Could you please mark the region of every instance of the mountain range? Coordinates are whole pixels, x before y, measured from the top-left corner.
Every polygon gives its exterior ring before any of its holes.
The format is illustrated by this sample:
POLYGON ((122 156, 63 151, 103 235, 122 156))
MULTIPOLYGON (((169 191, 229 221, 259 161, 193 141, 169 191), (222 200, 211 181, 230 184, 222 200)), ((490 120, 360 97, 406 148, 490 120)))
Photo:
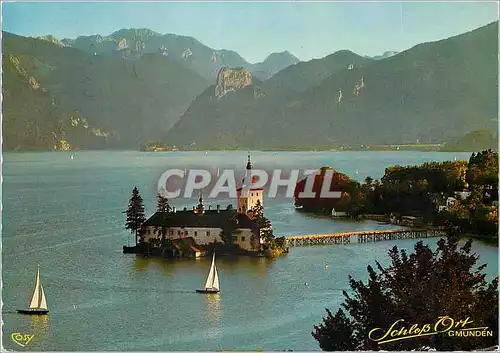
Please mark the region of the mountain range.
POLYGON ((335 148, 346 145, 389 144, 434 144, 457 138, 472 131, 489 129, 491 118, 497 116, 498 108, 498 39, 498 21, 473 31, 443 40, 418 45, 405 51, 381 60, 362 58, 349 51, 333 54, 343 59, 330 57, 289 66, 263 83, 255 82, 220 99, 214 99, 212 86, 199 96, 165 137, 167 142, 177 145, 194 145, 200 148, 257 148, 261 149, 316 148, 335 148))
POLYGON ((401 53, 387 52, 377 57, 363 57, 344 49, 320 59, 301 62, 289 52, 273 53, 261 63, 251 64, 234 51, 212 49, 193 38, 169 34, 163 35, 147 29, 122 29, 108 36, 82 36, 75 39, 58 39, 52 36, 29 38, 3 32, 3 121, 4 149, 129 148, 136 148, 148 141, 159 140, 186 148, 333 148, 343 145, 454 141, 471 132, 490 128, 492 117, 497 117, 497 39, 498 21, 468 33, 431 43, 423 43, 401 53))
POLYGON ((122 29, 107 36, 96 35, 88 36, 81 36, 75 39, 64 38, 59 42, 63 45, 72 47, 91 54, 102 56, 118 56, 132 60, 138 59, 145 54, 159 54, 181 63, 201 76, 212 82, 214 81, 220 69, 224 67, 242 67, 252 72, 257 78, 264 80, 286 67, 300 61, 288 51, 270 54, 263 62, 252 64, 248 62, 237 53, 230 50, 215 50, 201 43, 194 38, 172 34, 161 34, 149 29, 122 29))

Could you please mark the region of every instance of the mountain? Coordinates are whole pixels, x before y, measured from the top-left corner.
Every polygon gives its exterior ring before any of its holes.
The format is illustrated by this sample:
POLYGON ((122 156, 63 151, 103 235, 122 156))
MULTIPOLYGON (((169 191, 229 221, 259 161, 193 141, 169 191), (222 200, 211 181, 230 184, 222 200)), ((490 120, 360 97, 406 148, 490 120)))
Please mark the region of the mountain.
POLYGON ((347 69, 353 70, 366 65, 372 61, 347 50, 342 50, 336 52, 321 59, 314 59, 307 62, 299 62, 294 65, 289 66, 279 72, 263 83, 264 90, 269 92, 274 90, 278 95, 279 93, 298 92, 305 91, 313 86, 318 85, 324 80, 337 71, 347 69))
POLYGON ((492 149, 493 150, 498 150, 498 134, 487 130, 477 130, 479 131, 474 131, 467 134, 458 139, 454 139, 446 143, 446 144, 442 150, 447 152, 464 151, 476 151, 492 149))
POLYGON ((107 36, 96 35, 86 36, 81 36, 75 39, 66 38, 61 40, 62 44, 88 53, 106 57, 111 56, 116 56, 132 60, 136 60, 145 54, 159 54, 181 63, 187 68, 197 73, 208 80, 214 83, 220 69, 226 67, 242 67, 251 71, 260 79, 266 79, 287 66, 298 62, 297 58, 287 52, 271 54, 264 62, 255 64, 249 63, 234 51, 222 49, 216 50, 209 47, 190 37, 171 34, 161 34, 151 30, 143 28, 144 29, 121 29, 107 36))
MULTIPOLYGON (((226 95, 221 99, 214 99, 212 86, 196 99, 180 120, 167 135, 167 141, 177 144, 190 144, 195 140, 197 147, 212 148, 333 148, 345 145, 429 143, 441 143, 457 136, 462 136, 472 131, 486 129, 490 126, 489 117, 497 116, 498 32, 498 21, 467 33, 439 41, 421 44, 403 52, 382 60, 368 60, 345 68, 345 61, 338 65, 341 69, 331 73, 318 74, 320 83, 314 85, 298 74, 293 77, 292 73, 300 66, 304 66, 303 72, 314 66, 313 62, 296 64, 282 71, 260 85, 253 83, 226 95), (269 84, 274 80, 280 84, 269 84), (305 90, 299 88, 304 83, 305 90)), ((304 76, 310 78, 314 71, 304 76)))
POLYGON ((280 53, 274 53, 268 56, 263 62, 255 64, 251 67, 251 70, 254 76, 255 76, 262 80, 266 80, 277 73, 283 69, 293 65, 297 64, 300 60, 288 51, 285 51, 280 53))
MULTIPOLYGON (((209 85, 206 80, 177 62, 161 55, 148 54, 135 61, 124 60, 119 57, 91 55, 70 47, 59 45, 45 39, 27 38, 3 32, 4 103, 4 141, 8 148, 50 148, 53 144, 52 135, 62 135, 56 128, 63 126, 77 127, 83 125, 87 135, 106 137, 106 147, 137 148, 142 143, 163 135, 173 125, 195 97, 209 85), (26 129, 35 129, 28 139, 18 137, 26 129)), ((102 143, 95 145, 93 137, 84 142, 78 132, 77 145, 72 147, 89 148, 102 147, 102 143)), ((71 132, 64 132, 63 137, 73 139, 71 132)))
POLYGON ((398 52, 394 51, 386 51, 381 55, 377 55, 372 57, 366 56, 364 57, 369 58, 375 60, 379 60, 387 58, 398 54, 398 52))
MULTIPOLYGON (((219 75, 216 84, 207 88, 203 94, 197 97, 182 117, 166 136, 166 141, 171 144, 178 145, 188 145, 198 148, 245 148, 253 145, 258 138, 259 129, 267 129, 266 124, 274 125, 274 115, 287 105, 289 100, 321 82, 332 74, 340 70, 354 70, 372 61, 364 58, 344 49, 322 59, 316 59, 306 62, 300 62, 282 70, 267 80, 261 81, 252 76, 250 72, 243 68, 227 70, 227 75, 219 75), (226 87, 222 96, 220 87, 226 87)), ((273 147, 273 142, 254 145, 262 147, 273 147)))

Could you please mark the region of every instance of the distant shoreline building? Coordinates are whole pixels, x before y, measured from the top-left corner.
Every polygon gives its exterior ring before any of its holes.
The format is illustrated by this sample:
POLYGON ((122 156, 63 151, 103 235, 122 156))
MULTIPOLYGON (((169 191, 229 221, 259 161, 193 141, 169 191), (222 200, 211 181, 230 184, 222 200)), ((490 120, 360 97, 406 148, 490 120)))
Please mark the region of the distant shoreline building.
POLYGON ((183 244, 185 250, 196 257, 203 255, 203 246, 220 243, 225 244, 229 243, 237 245, 243 250, 254 252, 260 252, 264 243, 261 232, 263 230, 253 218, 253 208, 259 204, 263 205, 263 188, 252 188, 244 183, 250 179, 252 165, 249 154, 245 177, 242 182, 242 186, 237 189, 237 210, 230 205, 225 209, 221 209, 218 204, 215 210, 209 206, 207 211, 201 195, 197 206, 193 206, 192 210, 185 208, 179 212, 174 206, 170 212, 155 212, 142 226, 143 241, 153 245, 161 241, 161 232, 179 251, 183 244))

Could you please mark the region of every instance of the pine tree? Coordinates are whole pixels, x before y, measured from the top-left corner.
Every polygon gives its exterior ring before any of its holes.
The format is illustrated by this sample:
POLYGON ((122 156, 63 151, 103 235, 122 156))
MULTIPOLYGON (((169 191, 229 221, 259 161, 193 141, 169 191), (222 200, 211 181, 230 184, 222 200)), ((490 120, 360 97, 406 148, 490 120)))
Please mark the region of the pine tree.
POLYGON ((252 209, 252 213, 253 213, 252 217, 254 221, 258 224, 261 229, 261 237, 267 242, 271 242, 274 238, 273 231, 271 226, 271 222, 264 216, 264 209, 259 199, 256 203, 252 209))
POLYGON ((130 198, 127 210, 123 213, 126 213, 126 224, 125 228, 131 231, 133 235, 135 232, 135 242, 137 246, 138 240, 139 232, 143 223, 146 221, 143 200, 139 193, 137 187, 134 187, 131 198, 130 198))
POLYGON ((171 208, 171 207, 167 198, 162 196, 163 195, 159 194, 157 196, 157 212, 167 213, 170 212, 171 208))
POLYGON ((435 252, 420 241, 415 245, 414 252, 409 255, 395 246, 389 253, 391 265, 384 269, 377 261, 378 274, 372 267, 368 265, 369 281, 358 281, 349 276, 351 294, 344 291, 345 301, 334 317, 327 309, 327 315, 319 325, 315 326, 312 335, 318 342, 321 349, 329 351, 350 350, 420 350, 424 346, 433 348, 439 351, 472 350, 491 347, 498 344, 498 277, 488 283, 482 270, 487 266, 477 264, 478 256, 471 252, 471 239, 458 250, 458 237, 451 236, 438 240, 435 252), (368 338, 370 331, 376 328, 388 329, 395 321, 402 319, 410 326, 417 323, 420 328, 425 324, 434 324, 440 316, 448 316, 458 321, 469 317, 474 323, 472 327, 486 327, 493 332, 493 336, 458 338, 445 334, 429 335, 391 342, 381 345, 368 338))

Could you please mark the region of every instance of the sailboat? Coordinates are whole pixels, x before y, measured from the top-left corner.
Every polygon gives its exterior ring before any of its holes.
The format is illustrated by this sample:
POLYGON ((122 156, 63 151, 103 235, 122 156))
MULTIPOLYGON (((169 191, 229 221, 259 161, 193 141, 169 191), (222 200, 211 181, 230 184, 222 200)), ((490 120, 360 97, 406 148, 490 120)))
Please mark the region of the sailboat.
POLYGON ((215 263, 215 252, 213 255, 212 263, 210 269, 204 289, 196 290, 196 292, 200 293, 211 294, 215 294, 220 292, 219 285, 218 275, 215 263))
POLYGON ((16 310, 20 313, 25 314, 40 315, 47 314, 49 311, 47 307, 47 304, 44 292, 43 287, 40 280, 40 272, 39 265, 37 271, 36 282, 34 292, 28 309, 24 310, 16 310))

